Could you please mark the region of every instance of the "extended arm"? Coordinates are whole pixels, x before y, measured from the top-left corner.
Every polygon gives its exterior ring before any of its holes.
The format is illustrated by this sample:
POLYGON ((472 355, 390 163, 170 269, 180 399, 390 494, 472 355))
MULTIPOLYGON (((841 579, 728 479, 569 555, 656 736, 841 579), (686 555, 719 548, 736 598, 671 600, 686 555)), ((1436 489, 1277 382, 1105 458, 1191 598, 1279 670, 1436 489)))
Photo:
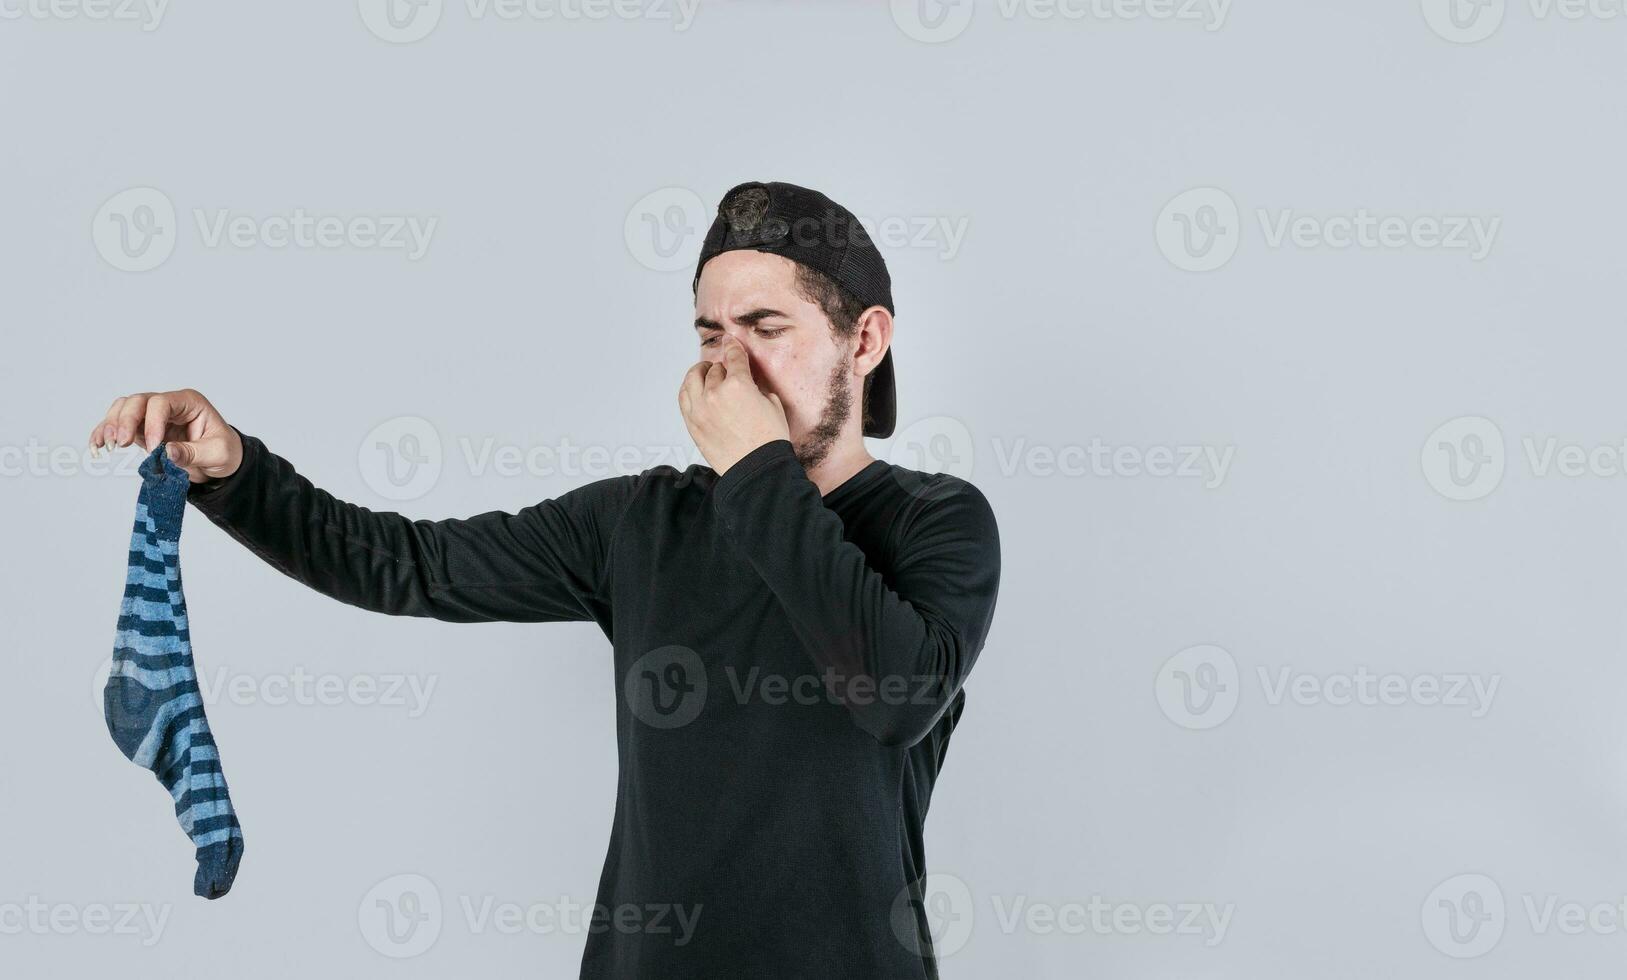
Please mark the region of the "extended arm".
POLYGON ((493 511, 466 519, 416 520, 347 503, 318 488, 253 436, 242 435, 243 463, 231 476, 193 484, 188 499, 208 518, 272 566, 325 595, 371 611, 460 622, 593 620, 601 618, 607 604, 600 587, 606 572, 609 544, 636 477, 601 480, 511 514, 493 511))

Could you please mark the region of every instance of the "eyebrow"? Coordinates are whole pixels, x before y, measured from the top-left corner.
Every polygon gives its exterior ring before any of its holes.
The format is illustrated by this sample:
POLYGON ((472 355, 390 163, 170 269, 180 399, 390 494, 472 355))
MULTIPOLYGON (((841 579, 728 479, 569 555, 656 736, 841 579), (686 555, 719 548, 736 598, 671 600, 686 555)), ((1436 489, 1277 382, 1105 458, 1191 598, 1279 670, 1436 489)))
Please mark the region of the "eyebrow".
MULTIPOLYGON (((753 326, 765 319, 774 318, 787 318, 788 315, 778 310, 767 308, 757 308, 733 318, 737 322, 746 326, 753 326)), ((694 322, 695 330, 722 330, 723 326, 718 321, 704 317, 697 317, 694 322)))

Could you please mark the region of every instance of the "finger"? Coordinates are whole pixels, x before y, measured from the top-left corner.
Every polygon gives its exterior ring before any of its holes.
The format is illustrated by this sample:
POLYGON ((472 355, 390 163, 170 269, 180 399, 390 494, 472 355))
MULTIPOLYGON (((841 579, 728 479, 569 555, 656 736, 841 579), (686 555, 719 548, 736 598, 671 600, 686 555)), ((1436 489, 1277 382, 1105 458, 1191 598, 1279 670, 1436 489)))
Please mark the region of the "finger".
POLYGON ((129 445, 136 433, 140 430, 150 392, 127 396, 119 411, 113 443, 116 447, 129 445))
POLYGON ((744 344, 737 338, 728 335, 725 341, 723 353, 723 360, 727 373, 727 377, 738 377, 748 380, 752 380, 752 375, 749 358, 744 344))
POLYGON ((121 406, 126 399, 122 396, 113 401, 102 420, 98 422, 92 431, 91 440, 93 446, 99 449, 106 447, 116 433, 116 422, 121 406))
POLYGON ((184 438, 187 434, 184 427, 201 413, 202 400, 190 388, 155 395, 148 403, 145 418, 145 437, 142 447, 151 450, 164 441, 169 430, 176 429, 184 438))
POLYGON ((111 424, 116 431, 116 419, 120 408, 125 399, 123 395, 113 400, 103 417, 93 428, 90 438, 92 449, 101 449, 110 436, 108 431, 111 424))
POLYGON ((171 393, 161 393, 153 396, 148 400, 141 437, 142 448, 150 450, 163 441, 167 423, 172 410, 171 393))
POLYGON ((686 374, 681 389, 687 391, 692 398, 696 397, 704 390, 705 382, 711 363, 706 361, 700 361, 691 367, 686 374))

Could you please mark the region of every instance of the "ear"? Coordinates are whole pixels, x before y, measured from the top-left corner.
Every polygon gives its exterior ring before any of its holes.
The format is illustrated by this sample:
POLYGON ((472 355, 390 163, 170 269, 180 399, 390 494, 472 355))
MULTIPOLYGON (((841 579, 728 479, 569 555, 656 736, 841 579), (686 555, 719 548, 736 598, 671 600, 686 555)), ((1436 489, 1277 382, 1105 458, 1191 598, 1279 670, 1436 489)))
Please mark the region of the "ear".
POLYGON ((862 377, 867 376, 875 369, 890 348, 894 327, 892 314, 884 307, 877 305, 866 309, 858 320, 854 337, 857 346, 855 350, 855 372, 862 377))

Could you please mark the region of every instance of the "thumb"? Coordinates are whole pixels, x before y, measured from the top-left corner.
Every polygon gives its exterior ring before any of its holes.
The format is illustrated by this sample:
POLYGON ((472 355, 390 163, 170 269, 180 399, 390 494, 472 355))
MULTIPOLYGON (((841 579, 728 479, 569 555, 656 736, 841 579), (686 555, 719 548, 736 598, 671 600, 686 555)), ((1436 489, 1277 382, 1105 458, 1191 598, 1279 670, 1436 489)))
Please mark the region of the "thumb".
POLYGON ((193 466, 197 456, 195 444, 184 442, 166 442, 165 446, 166 454, 171 462, 180 467, 185 468, 193 466))

